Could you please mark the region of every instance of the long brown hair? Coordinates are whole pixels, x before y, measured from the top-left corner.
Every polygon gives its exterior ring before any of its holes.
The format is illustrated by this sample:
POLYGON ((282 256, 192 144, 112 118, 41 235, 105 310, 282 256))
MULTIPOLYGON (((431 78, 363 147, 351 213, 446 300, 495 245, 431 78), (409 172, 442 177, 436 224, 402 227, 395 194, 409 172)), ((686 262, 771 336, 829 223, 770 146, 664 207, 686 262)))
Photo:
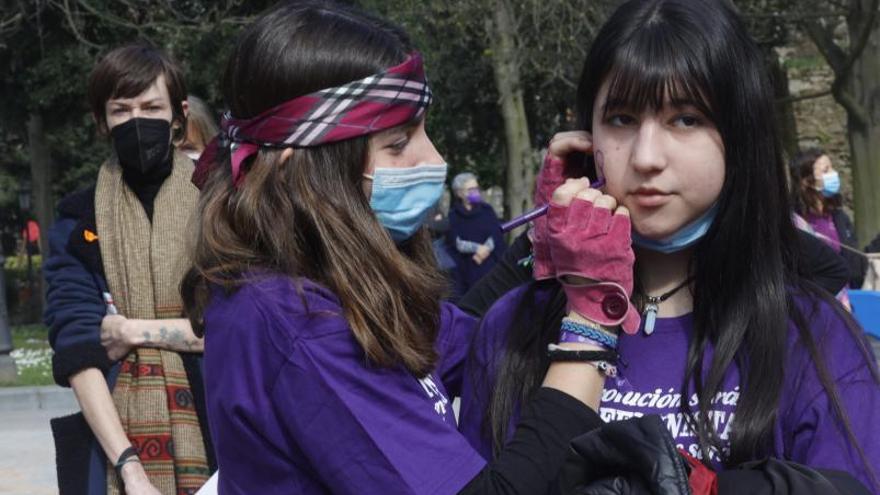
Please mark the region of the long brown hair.
MULTIPOLYGON (((357 138, 313 148, 295 149, 289 159, 281 162, 281 150, 263 146, 255 157, 243 165, 247 175, 238 189, 232 186, 228 152, 218 154, 218 163, 202 190, 192 267, 184 279, 180 292, 196 333, 203 334, 202 315, 209 302, 212 284, 233 291, 257 273, 280 273, 295 279, 306 278, 333 290, 353 333, 370 361, 383 367, 401 364, 418 376, 429 373, 436 361, 434 342, 439 322, 439 301, 445 286, 436 268, 428 234, 423 230, 397 247, 375 218, 364 190, 363 175, 369 152, 369 138, 357 138)), ((308 1, 282 6, 259 19, 243 33, 227 67, 224 88, 232 114, 239 118, 250 118, 279 103, 321 89, 359 79, 401 62, 410 50, 406 36, 399 29, 349 8, 308 1)))
POLYGON ((842 199, 840 194, 825 198, 821 191, 815 188, 816 182, 814 171, 815 162, 823 156, 827 156, 826 152, 820 148, 813 148, 798 152, 791 160, 790 164, 792 196, 796 212, 803 215, 808 214, 821 215, 842 207, 842 199))

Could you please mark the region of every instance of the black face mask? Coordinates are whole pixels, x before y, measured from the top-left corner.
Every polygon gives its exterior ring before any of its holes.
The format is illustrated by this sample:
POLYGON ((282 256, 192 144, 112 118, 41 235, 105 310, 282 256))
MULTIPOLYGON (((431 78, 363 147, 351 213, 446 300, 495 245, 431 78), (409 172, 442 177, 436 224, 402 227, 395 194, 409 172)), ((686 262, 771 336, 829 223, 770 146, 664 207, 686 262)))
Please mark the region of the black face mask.
POLYGON ((133 118, 113 128, 110 133, 120 164, 124 171, 131 172, 139 176, 147 176, 157 168, 168 163, 171 149, 170 136, 170 122, 163 119, 139 118, 133 118))

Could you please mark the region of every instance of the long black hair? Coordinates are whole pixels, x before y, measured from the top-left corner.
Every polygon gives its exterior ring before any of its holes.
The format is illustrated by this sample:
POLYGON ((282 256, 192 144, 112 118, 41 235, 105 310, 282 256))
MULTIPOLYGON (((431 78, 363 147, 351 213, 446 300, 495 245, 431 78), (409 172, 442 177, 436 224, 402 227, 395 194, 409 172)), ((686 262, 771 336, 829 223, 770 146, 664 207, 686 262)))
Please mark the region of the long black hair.
MULTIPOLYGON (((844 429, 855 442, 833 382, 816 347, 805 317, 795 303, 793 294, 804 294, 814 301, 828 301, 847 322, 860 344, 867 364, 871 352, 855 333, 861 330, 830 296, 808 280, 798 265, 798 238, 791 219, 782 154, 775 127, 773 92, 758 49, 732 6, 723 0, 630 0, 617 9, 598 33, 583 67, 578 92, 579 126, 590 132, 595 99, 603 82, 609 81, 608 101, 618 102, 632 112, 661 108, 667 97, 691 101, 713 122, 723 139, 726 171, 714 224, 695 248, 691 263, 694 329, 681 388, 683 398, 695 393, 700 400, 694 409, 683 400, 680 408, 696 433, 705 460, 713 450, 730 466, 768 454, 772 429, 776 421, 786 359, 786 340, 789 321, 794 322, 844 429), (731 364, 739 366, 741 394, 736 410, 729 452, 725 451, 707 412, 731 364), (707 366, 703 367, 709 347, 715 349, 707 366)), ((486 418, 496 449, 505 441, 513 404, 528 397, 540 384, 549 364, 542 355, 547 343, 556 337, 565 306, 564 295, 555 282, 539 282, 525 293, 526 302, 543 285, 550 284, 551 303, 535 309, 535 303, 520 305, 503 352, 497 358, 497 380, 486 418)), ((595 177, 594 165, 588 161, 586 173, 595 177)))

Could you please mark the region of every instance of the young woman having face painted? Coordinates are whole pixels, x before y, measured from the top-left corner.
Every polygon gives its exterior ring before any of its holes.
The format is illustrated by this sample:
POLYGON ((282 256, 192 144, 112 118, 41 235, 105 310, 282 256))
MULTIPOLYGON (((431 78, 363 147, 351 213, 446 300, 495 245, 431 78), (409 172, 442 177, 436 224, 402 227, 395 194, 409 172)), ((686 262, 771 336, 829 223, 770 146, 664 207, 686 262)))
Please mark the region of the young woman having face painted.
MULTIPOLYGON (((322 0, 281 4, 243 31, 230 58, 223 87, 230 111, 223 119, 220 136, 203 152, 193 179, 202 189, 193 264, 181 287, 191 321, 205 337, 208 416, 220 465, 220 493, 432 493, 546 493, 554 482, 572 438, 601 424, 596 412, 603 376, 589 362, 549 365, 533 398, 524 404, 514 443, 490 463, 471 447, 457 430, 450 400, 461 393, 462 370, 477 320, 441 300, 445 283, 436 268, 424 216, 442 192, 447 167, 426 133, 424 119, 432 97, 419 55, 399 28, 353 9, 322 0)), ((564 352, 580 350, 608 358, 610 354, 583 343, 560 343, 564 352)), ((583 187, 572 187, 558 198, 560 205, 570 201, 583 187)), ((563 239, 549 236, 548 246, 563 239)))
POLYGON ((580 261, 546 243, 562 227, 551 200, 549 216, 535 221, 533 240, 534 283, 509 292, 486 313, 477 335, 465 375, 460 430, 487 457, 507 445, 522 401, 532 396, 536 380, 551 361, 547 345, 562 341, 587 339, 617 350, 616 374, 607 374, 599 412, 608 425, 573 442, 578 457, 567 464, 562 486, 591 493, 622 493, 640 487, 665 493, 687 493, 686 467, 691 467, 691 489, 718 487, 721 493, 861 493, 880 489, 877 480, 880 441, 872 434, 880 401, 876 366, 856 324, 828 294, 806 277, 785 191, 785 170, 772 121, 773 95, 758 51, 732 7, 725 1, 652 0, 627 2, 616 11, 600 31, 585 62, 578 93, 582 130, 556 135, 539 179, 536 204, 548 202, 543 185, 565 183, 566 160, 573 152, 594 153, 585 175, 605 177, 604 192, 630 212, 632 236, 609 240, 615 229, 590 231, 593 220, 610 215, 594 190, 575 203, 581 228, 567 230, 580 261), (593 329, 570 323, 571 311, 608 324, 593 329), (623 308, 611 286, 621 286, 630 298, 623 308), (628 273, 626 259, 632 255, 636 261, 628 273), (710 468, 717 475, 708 477, 700 465, 710 468), (679 457, 675 446, 693 458, 679 457), (588 278, 572 281, 572 273, 588 278))

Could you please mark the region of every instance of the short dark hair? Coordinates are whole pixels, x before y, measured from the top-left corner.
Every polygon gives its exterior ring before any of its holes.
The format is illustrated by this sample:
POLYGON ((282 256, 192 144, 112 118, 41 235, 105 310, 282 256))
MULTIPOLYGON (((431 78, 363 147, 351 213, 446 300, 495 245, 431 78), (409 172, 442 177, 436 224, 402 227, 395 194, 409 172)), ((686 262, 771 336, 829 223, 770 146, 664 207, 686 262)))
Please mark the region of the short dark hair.
POLYGON ((182 103, 188 97, 181 68, 175 60, 158 48, 143 42, 138 42, 117 48, 104 55, 91 72, 88 85, 88 101, 99 128, 103 132, 108 131, 105 110, 107 101, 116 98, 132 98, 144 92, 160 75, 164 75, 172 110, 172 122, 177 121, 185 133, 186 120, 182 103))

